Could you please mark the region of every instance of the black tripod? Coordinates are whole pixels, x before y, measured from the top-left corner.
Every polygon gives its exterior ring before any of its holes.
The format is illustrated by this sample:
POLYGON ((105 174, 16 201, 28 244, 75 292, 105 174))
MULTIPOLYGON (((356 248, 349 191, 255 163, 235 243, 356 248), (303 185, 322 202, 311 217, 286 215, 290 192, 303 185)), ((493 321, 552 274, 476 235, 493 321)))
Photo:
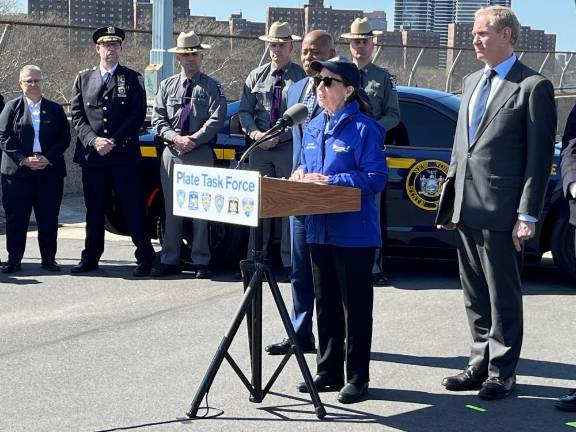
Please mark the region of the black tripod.
POLYGON ((315 408, 316 416, 321 419, 327 414, 321 401, 299 344, 278 286, 270 266, 264 261, 262 249, 262 230, 260 222, 258 227, 250 230, 255 239, 255 246, 251 254, 251 259, 242 261, 240 265, 242 270, 245 294, 235 315, 217 350, 194 398, 187 414, 190 418, 196 417, 201 401, 209 390, 214 379, 224 359, 228 362, 250 393, 250 401, 260 403, 267 394, 294 352, 298 364, 315 408), (286 331, 293 346, 284 357, 263 389, 262 384, 262 283, 266 279, 286 331), (251 363, 252 381, 250 382, 238 365, 230 355, 228 350, 245 315, 247 319, 251 363))

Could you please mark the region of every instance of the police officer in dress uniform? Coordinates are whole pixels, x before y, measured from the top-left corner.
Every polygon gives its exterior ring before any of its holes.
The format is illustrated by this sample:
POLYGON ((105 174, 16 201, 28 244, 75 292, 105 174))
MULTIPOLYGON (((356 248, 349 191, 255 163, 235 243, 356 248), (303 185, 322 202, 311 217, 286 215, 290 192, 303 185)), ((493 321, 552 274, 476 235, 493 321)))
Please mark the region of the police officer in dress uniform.
MULTIPOLYGON (((373 30, 367 18, 356 18, 351 25, 350 33, 341 34, 341 37, 350 41, 350 50, 353 61, 360 70, 361 78, 361 84, 369 99, 373 117, 387 132, 400 123, 400 115, 398 97, 395 84, 396 78, 387 70, 372 63, 372 55, 374 48, 374 38, 382 33, 381 31, 373 30)), ((388 285, 388 281, 382 271, 382 256, 381 249, 377 249, 373 272, 374 285, 379 286, 388 285)), ((381 194, 377 195, 377 206, 380 210, 381 194)))
POLYGON ((111 26, 97 29, 92 36, 101 60, 98 67, 80 72, 75 80, 71 104, 72 121, 78 135, 74 159, 81 167, 86 213, 86 239, 80 262, 71 269, 71 273, 82 273, 98 269, 99 260, 104 250, 104 228, 106 205, 112 189, 117 196, 133 242, 136 247, 137 268, 132 273, 138 277, 149 275, 155 253, 145 229, 144 216, 145 209, 141 185, 139 164, 141 160, 138 132, 146 116, 146 102, 142 76, 135 71, 119 64, 125 32, 119 28, 111 26))
MULTIPOLYGON (((168 50, 174 53, 181 66, 181 72, 168 78, 161 83, 155 101, 152 119, 152 124, 166 145, 162 156, 161 177, 165 206, 165 227, 160 264, 152 270, 152 276, 161 277, 181 272, 180 257, 183 218, 173 215, 173 167, 174 163, 207 166, 214 166, 214 156, 210 144, 216 141, 218 132, 224 124, 227 108, 224 93, 219 83, 201 72, 204 51, 210 49, 209 45, 201 44, 197 35, 193 31, 178 35, 176 47, 168 50)), ((208 221, 193 220, 192 261, 197 279, 205 279, 210 277, 209 265, 210 257, 208 234, 208 221)))
MULTIPOLYGON (((267 35, 260 36, 259 39, 269 43, 270 62, 251 71, 247 78, 243 90, 239 110, 239 117, 241 125, 246 135, 252 140, 257 140, 263 136, 265 131, 271 128, 282 115, 286 109, 286 96, 290 85, 306 76, 302 68, 296 64, 291 62, 291 56, 293 49, 293 41, 300 40, 299 36, 292 35, 288 22, 274 22, 270 27, 267 35)), ((279 137, 266 141, 251 153, 249 165, 251 169, 257 170, 263 175, 279 178, 289 178, 292 170, 292 160, 293 152, 291 131, 288 131, 279 137)), ((282 218, 281 258, 285 271, 284 280, 288 281, 290 272, 290 246, 289 223, 288 218, 282 218)), ((271 234, 271 219, 265 219, 263 223, 263 251, 266 256, 271 234)), ((251 236, 249 244, 249 251, 253 250, 254 240, 251 236)))

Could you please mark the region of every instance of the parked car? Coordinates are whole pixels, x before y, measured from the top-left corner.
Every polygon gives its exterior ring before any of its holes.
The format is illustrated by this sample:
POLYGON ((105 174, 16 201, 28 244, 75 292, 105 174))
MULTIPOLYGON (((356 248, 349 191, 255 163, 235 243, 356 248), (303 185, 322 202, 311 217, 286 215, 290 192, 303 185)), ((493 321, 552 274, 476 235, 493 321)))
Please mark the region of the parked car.
MULTIPOLYGON (((385 254, 392 256, 419 257, 455 257, 456 243, 455 233, 436 229, 434 219, 442 186, 447 174, 460 101, 458 96, 436 90, 408 87, 398 87, 401 116, 401 123, 387 134, 385 143, 389 170, 388 184, 382 200, 382 220, 385 254)), ((526 243, 525 256, 527 261, 539 262, 544 253, 551 251, 555 265, 576 280, 576 260, 574 248, 574 227, 568 224, 568 205, 562 195, 559 158, 561 144, 557 145, 543 213, 539 222, 536 236, 526 243)), ((159 177, 159 161, 162 145, 155 137, 153 131, 149 129, 141 134, 141 145, 147 202, 147 223, 152 237, 162 239, 163 215, 163 200, 159 177)), ((238 260, 245 258, 248 232, 247 228, 210 222, 210 241, 214 268, 237 267, 238 260)), ((238 121, 238 101, 228 104, 227 120, 214 147, 218 167, 230 167, 244 148, 244 141, 238 121)), ((116 203, 112 198, 107 215, 107 228, 112 232, 126 234, 126 228, 116 203)), ((192 229, 186 228, 182 248, 184 261, 189 257, 192 229)))

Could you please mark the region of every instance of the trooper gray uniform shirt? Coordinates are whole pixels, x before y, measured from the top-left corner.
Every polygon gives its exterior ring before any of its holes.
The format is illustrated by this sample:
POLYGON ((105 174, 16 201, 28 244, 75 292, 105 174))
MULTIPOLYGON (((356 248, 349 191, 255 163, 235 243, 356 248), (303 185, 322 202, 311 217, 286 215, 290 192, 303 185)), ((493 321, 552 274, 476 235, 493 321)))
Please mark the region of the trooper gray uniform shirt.
POLYGON ((372 107, 373 118, 388 131, 397 125, 400 121, 400 113, 395 81, 395 77, 385 69, 371 63, 368 63, 361 71, 362 85, 370 100, 372 107))
MULTIPOLYGON (((175 163, 208 166, 213 166, 213 152, 209 145, 216 140, 218 132, 224 124, 227 108, 224 93, 219 83, 203 73, 199 73, 192 77, 192 85, 191 106, 188 131, 180 131, 180 116, 184 102, 187 77, 183 72, 168 78, 161 83, 155 101, 152 118, 152 125, 166 144, 162 156, 161 179, 165 205, 166 220, 161 257, 161 264, 180 265, 180 247, 182 236, 182 218, 173 216, 172 168, 175 163), (171 147, 177 135, 191 135, 199 146, 181 156, 171 147)), ((210 260, 207 222, 195 219, 193 223, 193 239, 191 259, 194 265, 208 265, 210 260)))
MULTIPOLYGON (((272 99, 272 90, 276 77, 272 74, 277 70, 270 62, 253 70, 246 79, 239 108, 239 119, 245 133, 253 139, 258 131, 264 132, 271 128, 270 114, 272 99)), ((269 150, 255 149, 250 155, 249 166, 263 175, 279 178, 287 178, 291 175, 293 150, 292 145, 292 132, 289 130, 280 136, 277 145, 269 150)), ((306 76, 305 72, 300 66, 290 62, 282 68, 283 72, 283 81, 282 98, 280 108, 280 117, 287 107, 287 92, 291 85, 306 76)), ((291 258, 290 249, 290 235, 288 218, 282 218, 281 257, 284 268, 290 267, 291 258)), ((271 219, 265 219, 262 224, 263 238, 262 250, 266 255, 271 234, 271 219)), ((253 248, 253 236, 250 236, 249 251, 253 248)))

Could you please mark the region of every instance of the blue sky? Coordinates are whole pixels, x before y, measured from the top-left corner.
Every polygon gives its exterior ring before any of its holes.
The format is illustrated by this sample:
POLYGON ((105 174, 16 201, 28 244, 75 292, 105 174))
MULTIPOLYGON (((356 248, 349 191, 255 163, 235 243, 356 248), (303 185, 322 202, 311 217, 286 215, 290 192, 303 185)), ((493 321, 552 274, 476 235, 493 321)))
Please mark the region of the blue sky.
MULTIPOLYGON (((522 25, 528 25, 534 28, 557 34, 557 50, 576 51, 576 8, 573 0, 512 0, 512 5, 522 25)), ((245 18, 254 21, 264 21, 267 6, 292 7, 300 7, 309 2, 300 0, 247 0, 242 2, 226 0, 206 1, 190 0, 192 14, 215 16, 219 19, 227 20, 231 13, 242 11, 245 18)), ((393 23, 394 0, 367 0, 356 2, 349 0, 324 0, 325 5, 340 9, 358 8, 366 11, 381 10, 386 11, 388 16, 389 30, 393 23)), ((22 9, 26 8, 27 0, 17 0, 22 9)))

